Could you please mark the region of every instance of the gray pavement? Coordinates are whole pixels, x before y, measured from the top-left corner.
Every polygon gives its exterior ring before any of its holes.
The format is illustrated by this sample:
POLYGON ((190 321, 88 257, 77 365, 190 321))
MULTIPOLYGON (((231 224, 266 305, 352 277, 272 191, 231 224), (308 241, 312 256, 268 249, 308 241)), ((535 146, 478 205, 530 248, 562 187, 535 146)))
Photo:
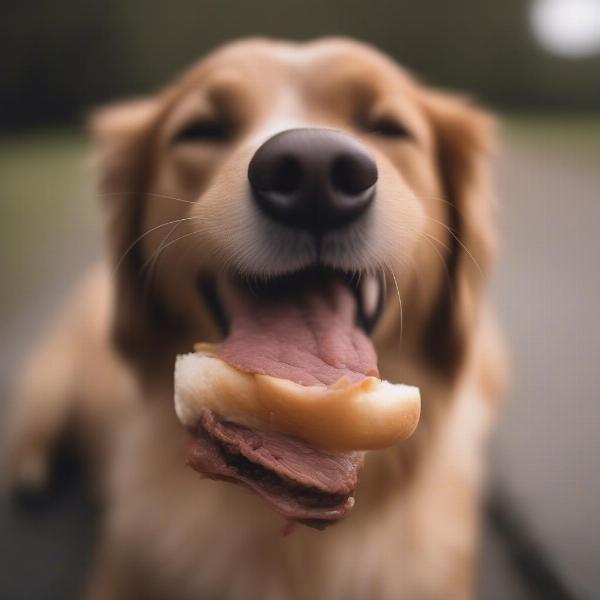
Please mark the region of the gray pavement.
POLYGON ((500 219, 504 251, 494 285, 494 296, 509 338, 513 365, 513 384, 494 447, 496 468, 527 517, 538 538, 547 548, 572 588, 583 598, 597 598, 600 594, 600 322, 597 312, 600 303, 600 142, 591 146, 570 142, 564 145, 544 139, 524 139, 511 137, 498 177, 502 200, 500 219))

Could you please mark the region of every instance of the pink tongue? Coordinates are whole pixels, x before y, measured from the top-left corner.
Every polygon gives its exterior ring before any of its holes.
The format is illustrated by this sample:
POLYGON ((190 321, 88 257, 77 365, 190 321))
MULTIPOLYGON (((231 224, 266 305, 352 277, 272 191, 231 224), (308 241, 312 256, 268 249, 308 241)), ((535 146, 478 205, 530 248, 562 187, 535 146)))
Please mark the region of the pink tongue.
POLYGON ((291 380, 302 385, 331 385, 344 376, 355 383, 370 375, 378 375, 376 354, 370 339, 356 324, 356 301, 351 291, 340 282, 332 282, 317 287, 286 293, 274 293, 267 295, 254 295, 250 292, 242 292, 230 282, 223 292, 226 311, 230 318, 231 334, 221 343, 218 353, 225 361, 246 372, 264 374, 291 380))

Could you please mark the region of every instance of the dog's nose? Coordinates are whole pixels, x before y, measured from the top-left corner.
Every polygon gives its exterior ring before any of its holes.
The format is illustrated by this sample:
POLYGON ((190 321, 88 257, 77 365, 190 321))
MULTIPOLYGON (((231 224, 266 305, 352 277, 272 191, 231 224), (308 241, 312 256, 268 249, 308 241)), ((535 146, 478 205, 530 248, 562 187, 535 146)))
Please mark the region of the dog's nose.
POLYGON ((254 198, 261 210, 275 220, 288 226, 306 229, 318 234, 347 224, 365 213, 374 200, 376 183, 378 177, 376 163, 362 144, 350 136, 333 130, 301 128, 284 131, 270 138, 256 152, 249 165, 248 174, 254 198))

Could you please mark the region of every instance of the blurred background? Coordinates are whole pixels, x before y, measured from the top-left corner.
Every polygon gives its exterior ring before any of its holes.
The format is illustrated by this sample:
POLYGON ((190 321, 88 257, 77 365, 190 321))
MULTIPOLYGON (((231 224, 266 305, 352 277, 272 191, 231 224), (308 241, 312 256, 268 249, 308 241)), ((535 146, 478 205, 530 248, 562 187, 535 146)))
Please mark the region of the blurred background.
MULTIPOLYGON (((4 403, 16 368, 49 318, 83 270, 102 252, 101 220, 87 163, 89 144, 82 131, 85 112, 104 101, 155 90, 180 69, 217 44, 241 36, 258 34, 302 40, 329 34, 350 35, 376 44, 432 83, 469 92, 498 113, 501 119, 502 148, 497 167, 502 254, 492 289, 512 349, 513 384, 493 447, 493 476, 517 519, 493 508, 487 521, 478 596, 483 599, 558 598, 563 587, 575 598, 597 598, 600 594, 600 401, 600 320, 595 313, 600 303, 600 0, 395 0, 295 2, 224 0, 86 0, 7 1, 0 6, 0 321, 0 392, 4 403)), ((18 511, 4 494, 0 499, 0 599, 71 598, 77 595, 90 559, 97 514, 75 481, 67 480, 50 503, 33 511, 18 511)))

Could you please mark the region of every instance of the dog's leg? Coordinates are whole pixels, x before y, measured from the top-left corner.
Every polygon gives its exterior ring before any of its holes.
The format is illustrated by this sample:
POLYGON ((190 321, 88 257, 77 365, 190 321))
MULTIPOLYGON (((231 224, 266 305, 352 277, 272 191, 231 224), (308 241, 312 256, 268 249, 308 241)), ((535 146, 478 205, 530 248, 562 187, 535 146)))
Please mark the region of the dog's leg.
POLYGON ((179 596, 171 589, 167 595, 155 584, 155 579, 150 571, 141 567, 138 560, 132 559, 133 554, 127 555, 125 549, 128 544, 121 544, 109 536, 105 536, 104 540, 100 543, 84 595, 84 600, 174 600, 179 596))
POLYGON ((12 402, 9 406, 7 442, 8 440, 6 472, 11 486, 22 490, 35 492, 43 490, 49 481, 51 460, 57 445, 65 432, 70 415, 74 389, 74 369, 76 362, 74 353, 78 351, 71 338, 71 331, 61 323, 40 345, 34 352, 20 377, 12 402))
POLYGON ((86 471, 104 466, 111 438, 119 421, 124 421, 123 412, 130 409, 137 401, 135 386, 130 374, 112 350, 109 341, 110 306, 111 298, 109 278, 104 269, 95 269, 85 280, 49 333, 40 343, 23 370, 8 410, 5 458, 7 462, 3 471, 8 476, 8 486, 30 492, 42 491, 49 483, 53 458, 58 445, 68 432, 73 435, 91 461, 86 471))
POLYGON ((146 600, 146 598, 134 583, 131 571, 125 569, 124 562, 119 556, 118 550, 106 543, 102 543, 94 563, 84 596, 85 600, 129 600, 134 599, 146 600))
POLYGON ((88 582, 84 596, 85 600, 124 600, 134 597, 129 594, 129 587, 126 582, 119 561, 112 559, 110 550, 106 545, 102 545, 93 565, 91 576, 88 582))

